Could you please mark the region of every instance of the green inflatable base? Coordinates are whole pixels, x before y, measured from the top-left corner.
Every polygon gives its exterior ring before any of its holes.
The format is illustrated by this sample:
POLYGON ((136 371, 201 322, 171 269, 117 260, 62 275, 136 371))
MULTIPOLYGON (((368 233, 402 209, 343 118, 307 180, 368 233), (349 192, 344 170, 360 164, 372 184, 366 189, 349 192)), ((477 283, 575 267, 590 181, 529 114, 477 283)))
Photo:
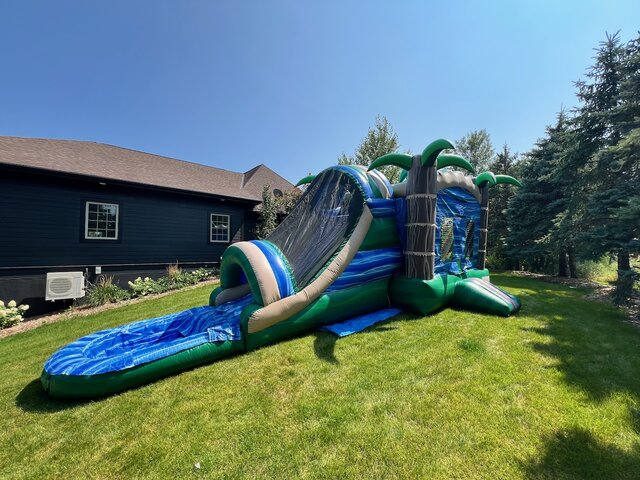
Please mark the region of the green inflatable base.
MULTIPOLYGON (((325 294, 300 313, 269 328, 252 334, 247 334, 247 319, 250 308, 243 315, 244 320, 241 325, 243 332, 243 340, 207 343, 152 362, 128 369, 96 375, 50 375, 44 370, 41 375, 42 387, 53 397, 72 399, 84 399, 102 397, 142 385, 228 356, 274 343, 286 338, 301 334, 319 326, 341 321, 362 313, 388 307, 389 303, 387 295, 388 278, 325 294)), ((249 306, 258 309, 256 304, 249 306)))
POLYGON ((489 270, 470 270, 459 276, 442 274, 428 280, 410 278, 400 275, 395 276, 390 282, 389 293, 392 305, 408 310, 421 315, 432 313, 446 306, 460 307, 469 310, 503 316, 510 316, 520 309, 520 302, 518 298, 500 289, 489 282, 489 270))
POLYGON ((161 378, 208 363, 245 350, 244 341, 230 341, 207 343, 155 361, 124 370, 95 375, 51 375, 43 370, 41 377, 41 382, 44 390, 54 397, 73 399, 84 399, 102 397, 154 381, 161 378))
MULTIPOLYGON (((365 313, 389 307, 389 300, 387 295, 389 279, 382 279, 342 290, 323 294, 319 299, 297 314, 272 326, 258 332, 246 334, 246 345, 248 351, 280 341, 303 333, 315 328, 344 320, 365 313)), ((249 315, 259 306, 251 305, 243 310, 241 324, 243 332, 247 332, 249 315)))
POLYGON ((479 312, 508 317, 518 311, 521 305, 518 298, 500 289, 494 285, 488 282, 475 279, 464 279, 457 283, 452 301, 452 305, 458 307, 479 312))
POLYGON ((390 281, 389 295, 392 305, 421 315, 426 315, 440 309, 447 304, 453 293, 458 277, 447 275, 439 275, 432 279, 428 280, 409 278, 402 275, 397 275, 390 281))
MULTIPOLYGON (((243 310, 241 317, 242 340, 208 343, 152 362, 116 372, 94 375, 51 375, 43 371, 41 377, 42 387, 53 397, 79 399, 102 397, 135 387, 235 354, 262 347, 304 333, 317 327, 345 320, 363 313, 375 311, 392 305, 422 315, 426 315, 449 305, 505 316, 515 313, 520 307, 519 299, 488 283, 489 270, 470 270, 462 277, 451 275, 440 275, 431 280, 412 279, 399 275, 324 294, 302 311, 293 316, 259 332, 248 333, 248 320, 251 313, 261 307, 252 303, 243 310)), ((221 290, 217 289, 212 292, 211 302, 221 290)))

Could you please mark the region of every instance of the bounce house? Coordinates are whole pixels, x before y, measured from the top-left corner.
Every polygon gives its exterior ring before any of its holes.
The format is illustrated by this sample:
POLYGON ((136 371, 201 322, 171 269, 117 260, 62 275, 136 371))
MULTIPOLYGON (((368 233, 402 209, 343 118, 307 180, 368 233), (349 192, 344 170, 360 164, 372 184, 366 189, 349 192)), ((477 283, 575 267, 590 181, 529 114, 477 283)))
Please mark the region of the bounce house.
POLYGON ((41 376, 42 387, 54 397, 87 398, 107 395, 136 386, 237 353, 249 351, 322 326, 341 335, 355 332, 404 311, 425 315, 448 306, 505 316, 515 313, 521 305, 517 298, 489 283, 489 272, 485 267, 490 189, 499 184, 521 185, 514 177, 486 172, 473 176, 473 166, 461 156, 442 153, 455 147, 447 140, 438 140, 427 146, 421 155, 388 154, 377 159, 369 166, 331 166, 317 175, 304 178, 299 184, 308 184, 297 205, 267 239, 241 242, 230 245, 223 254, 220 267, 220 286, 211 293, 209 304, 166 316, 132 323, 91 334, 63 347, 48 359, 41 376), (390 164, 403 168, 399 183, 392 185, 377 168, 390 164), (467 174, 449 167, 458 167, 471 173, 467 174))

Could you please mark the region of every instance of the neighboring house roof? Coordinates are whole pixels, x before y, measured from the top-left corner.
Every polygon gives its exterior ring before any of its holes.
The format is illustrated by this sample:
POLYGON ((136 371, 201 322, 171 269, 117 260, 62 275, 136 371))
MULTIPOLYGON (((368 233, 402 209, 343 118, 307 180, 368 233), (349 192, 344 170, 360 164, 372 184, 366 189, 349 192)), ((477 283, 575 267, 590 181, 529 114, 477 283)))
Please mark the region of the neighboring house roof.
POLYGON ((132 183, 249 200, 260 202, 264 185, 270 185, 271 189, 292 190, 294 186, 263 163, 244 173, 236 172, 129 149, 95 142, 14 137, 0 136, 0 164, 39 169, 54 172, 93 177, 99 179, 132 183))

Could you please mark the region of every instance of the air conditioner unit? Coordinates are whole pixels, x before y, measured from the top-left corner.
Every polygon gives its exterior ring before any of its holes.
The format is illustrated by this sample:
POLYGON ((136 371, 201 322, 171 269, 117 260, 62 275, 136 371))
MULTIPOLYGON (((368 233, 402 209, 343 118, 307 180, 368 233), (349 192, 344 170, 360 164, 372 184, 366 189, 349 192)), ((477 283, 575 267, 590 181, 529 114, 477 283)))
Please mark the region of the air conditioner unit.
POLYGON ((47 274, 46 281, 46 292, 45 299, 48 301, 85 297, 84 278, 83 272, 52 272, 47 274))

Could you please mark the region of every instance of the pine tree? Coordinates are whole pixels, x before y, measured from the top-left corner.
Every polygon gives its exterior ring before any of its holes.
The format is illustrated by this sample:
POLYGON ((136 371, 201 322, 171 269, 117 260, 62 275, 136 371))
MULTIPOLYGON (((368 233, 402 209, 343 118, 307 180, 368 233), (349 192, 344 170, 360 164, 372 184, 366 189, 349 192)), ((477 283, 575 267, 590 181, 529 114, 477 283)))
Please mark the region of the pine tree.
POLYGON ((582 236, 586 254, 593 258, 606 254, 615 254, 618 260, 618 276, 615 293, 616 300, 623 303, 630 298, 637 273, 631 268, 630 255, 639 251, 640 223, 640 96, 640 37, 622 47, 616 35, 609 37, 600 49, 594 69, 597 88, 593 89, 593 94, 584 98, 584 106, 589 109, 600 108, 597 116, 599 120, 600 148, 590 159, 585 172, 592 180, 588 201, 589 207, 584 214, 584 220, 590 227, 582 236))
MULTIPOLYGON (((616 141, 617 135, 612 121, 608 117, 618 100, 620 78, 620 62, 622 49, 617 34, 608 36, 598 49, 594 64, 586 75, 587 79, 576 82, 577 96, 581 104, 574 112, 574 116, 568 120, 568 127, 558 138, 558 149, 555 156, 553 177, 556 187, 560 193, 553 227, 549 233, 549 242, 568 253, 570 276, 576 277, 576 254, 583 256, 590 256, 587 248, 592 241, 587 239, 592 231, 592 219, 588 218, 593 210, 592 195, 600 189, 594 176, 594 159, 600 150, 616 141)), ((563 253, 558 260, 563 262, 563 253)))
POLYGON ((553 236, 555 218, 565 210, 566 202, 559 184, 561 180, 556 173, 558 159, 562 157, 566 144, 566 135, 568 131, 568 124, 565 112, 561 111, 554 126, 547 126, 544 138, 538 140, 534 149, 525 155, 524 160, 514 166, 516 176, 522 180, 523 187, 517 190, 509 202, 507 209, 508 233, 506 240, 506 250, 511 258, 521 261, 525 267, 531 270, 552 273, 557 260, 560 271, 566 264, 559 259, 566 259, 567 248, 553 236))
MULTIPOLYGON (((488 242, 490 246, 489 262, 491 268, 504 268, 511 269, 514 267, 513 263, 506 253, 506 240, 508 236, 508 226, 507 209, 509 200, 515 195, 514 188, 505 185, 492 188, 490 196, 489 205, 491 214, 489 218, 490 226, 488 230, 488 242)), ((499 152, 489 166, 490 170, 497 174, 503 174, 515 176, 515 166, 517 159, 517 155, 512 153, 505 143, 501 152, 499 152)))
MULTIPOLYGON (((366 166, 368 167, 374 160, 383 155, 397 151, 399 147, 398 137, 393 128, 386 117, 377 115, 374 126, 368 130, 367 134, 361 141, 354 154, 351 156, 342 153, 338 159, 338 165, 348 165, 352 164, 366 166)), ((393 183, 397 181, 400 173, 400 168, 393 166, 385 166, 380 169, 385 176, 393 183)))
POLYGON ((547 128, 546 134, 518 165, 524 186, 509 203, 509 234, 507 241, 510 255, 520 255, 532 269, 545 268, 553 257, 557 262, 559 272, 564 273, 568 259, 570 273, 575 276, 576 256, 595 259, 607 255, 618 258, 618 277, 615 293, 618 301, 625 301, 632 295, 634 283, 638 276, 631 266, 630 256, 640 251, 640 36, 623 46, 616 34, 610 35, 599 45, 594 63, 583 81, 575 82, 580 105, 569 119, 562 111, 554 128, 547 128))
POLYGON ((495 152, 490 136, 485 129, 472 131, 465 135, 456 142, 456 152, 466 158, 475 168, 477 173, 489 170, 491 162, 494 158, 495 152))
POLYGON ((550 152, 551 158, 551 173, 547 179, 553 187, 554 191, 553 200, 548 203, 546 210, 553 224, 545 240, 550 249, 557 257, 557 268, 559 276, 570 276, 577 279, 576 245, 574 236, 580 224, 575 221, 579 216, 578 212, 582 212, 584 204, 576 202, 573 206, 570 200, 578 178, 578 170, 572 171, 567 171, 566 167, 568 159, 572 158, 577 149, 577 139, 575 134, 574 121, 566 115, 565 110, 560 110, 555 127, 549 131, 553 140, 550 152))

